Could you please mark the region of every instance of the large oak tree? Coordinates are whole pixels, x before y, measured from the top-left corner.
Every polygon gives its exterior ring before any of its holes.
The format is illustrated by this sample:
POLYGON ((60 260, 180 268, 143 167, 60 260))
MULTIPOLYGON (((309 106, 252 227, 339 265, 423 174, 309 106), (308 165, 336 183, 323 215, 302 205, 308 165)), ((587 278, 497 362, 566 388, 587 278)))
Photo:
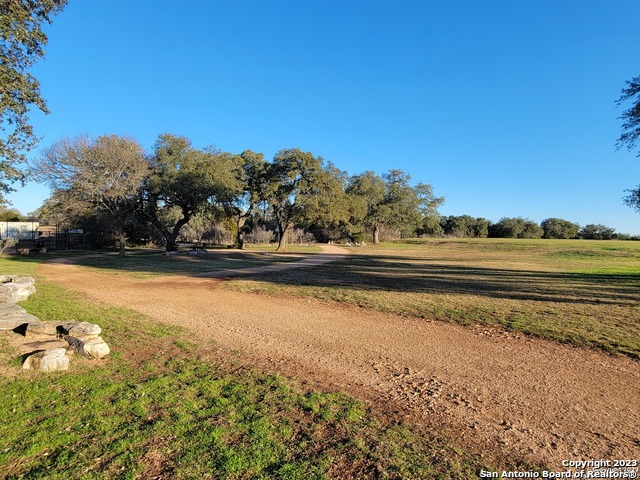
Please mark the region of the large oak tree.
POLYGON ((53 190, 53 201, 58 207, 58 211, 66 210, 67 215, 78 218, 89 216, 106 218, 112 225, 119 239, 120 255, 125 254, 125 226, 132 218, 136 209, 140 190, 143 180, 149 175, 149 166, 141 146, 134 139, 113 135, 105 135, 92 140, 87 137, 79 137, 74 139, 64 138, 44 149, 40 156, 32 165, 36 178, 48 184, 53 190))
POLYGON ((150 173, 143 183, 139 209, 140 214, 159 230, 165 240, 167 251, 177 251, 177 239, 181 229, 195 215, 208 209, 217 199, 228 195, 229 186, 233 179, 229 156, 212 148, 202 150, 194 148, 188 138, 169 134, 161 134, 157 140, 150 161, 150 173))
POLYGON ((35 106, 43 112, 48 113, 46 104, 40 93, 39 81, 28 71, 45 53, 44 48, 47 43, 47 37, 42 30, 43 23, 51 23, 52 16, 60 12, 68 0, 1 0, 0 5, 0 201, 5 201, 4 194, 12 191, 11 184, 24 178, 24 174, 19 165, 26 160, 26 152, 32 149, 37 142, 28 114, 31 107, 35 106))

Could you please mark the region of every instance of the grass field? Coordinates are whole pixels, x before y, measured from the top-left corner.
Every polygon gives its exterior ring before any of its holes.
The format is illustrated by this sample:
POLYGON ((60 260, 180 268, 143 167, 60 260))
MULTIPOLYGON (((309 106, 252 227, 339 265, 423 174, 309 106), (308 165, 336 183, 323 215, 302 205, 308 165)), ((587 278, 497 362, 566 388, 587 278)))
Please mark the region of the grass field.
MULTIPOLYGON (((176 478, 475 478, 482 465, 477 458, 440 439, 437 431, 429 435, 379 417, 356 400, 340 393, 322 393, 301 388, 289 380, 252 370, 221 346, 203 344, 175 327, 153 323, 132 311, 96 305, 41 278, 37 280, 38 292, 22 305, 43 320, 68 318, 100 324, 114 353, 104 361, 75 360, 69 373, 45 375, 21 370, 19 360, 0 334, 0 452, 0 478, 127 478, 165 476, 176 478)), ((274 294, 311 296, 398 314, 472 325, 495 325, 564 342, 593 347, 640 358, 640 242, 486 240, 419 240, 353 249, 350 258, 332 264, 225 282, 229 288, 274 294)), ((146 275, 208 271, 212 264, 198 264, 200 257, 170 257, 158 256, 87 258, 82 262, 107 273, 146 275)), ((0 257, 0 272, 34 276, 38 262, 47 257, 0 257)))
MULTIPOLYGON (((177 327, 151 323, 136 312, 97 305, 37 277, 38 292, 22 305, 43 320, 64 318, 97 323, 103 327, 103 336, 113 349, 112 355, 99 362, 76 358, 68 372, 44 374, 22 370, 14 352, 0 334, 0 424, 0 478, 94 478, 274 478, 291 479, 336 478, 476 478, 481 465, 476 458, 441 441, 437 435, 416 434, 407 427, 376 416, 361 403, 345 395, 304 390, 287 379, 250 370, 222 347, 202 344, 177 327)), ((37 258, 0 258, 0 271, 20 275, 36 275, 37 258)))
POLYGON ((470 325, 498 325, 509 329, 573 344, 590 346, 640 359, 640 242, 610 241, 473 239, 421 239, 352 249, 353 255, 345 260, 307 270, 295 270, 277 274, 269 273, 244 279, 236 279, 226 285, 234 289, 279 294, 310 296, 328 300, 348 303, 385 312, 470 325))

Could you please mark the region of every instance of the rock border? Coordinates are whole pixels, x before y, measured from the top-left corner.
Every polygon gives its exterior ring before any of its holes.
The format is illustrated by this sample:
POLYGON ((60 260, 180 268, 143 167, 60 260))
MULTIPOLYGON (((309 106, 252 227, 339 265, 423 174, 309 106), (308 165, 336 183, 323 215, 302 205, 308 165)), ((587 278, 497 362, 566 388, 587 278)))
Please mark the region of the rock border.
POLYGON ((27 370, 50 371, 68 370, 71 356, 79 355, 85 358, 98 359, 109 355, 110 349, 108 345, 100 336, 102 330, 99 325, 86 322, 78 322, 74 320, 48 321, 41 321, 35 316, 28 313, 15 303, 25 300, 36 291, 34 277, 18 277, 14 275, 0 275, 0 331, 10 331, 23 336, 25 340, 22 346, 35 349, 22 355, 25 359, 22 368, 27 370), (38 349, 41 344, 51 344, 57 341, 67 346, 56 346, 52 348, 38 349))

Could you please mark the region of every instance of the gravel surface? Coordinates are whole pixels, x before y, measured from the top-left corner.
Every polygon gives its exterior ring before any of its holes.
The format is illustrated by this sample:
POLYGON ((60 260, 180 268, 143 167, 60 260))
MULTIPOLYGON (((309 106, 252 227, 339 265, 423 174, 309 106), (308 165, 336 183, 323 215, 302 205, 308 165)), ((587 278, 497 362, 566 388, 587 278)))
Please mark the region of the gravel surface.
MULTIPOLYGON (((301 298, 276 297, 231 291, 222 287, 222 279, 178 276, 141 279, 85 271, 70 264, 48 262, 40 265, 40 273, 49 279, 106 304, 138 310, 156 320, 189 328, 195 337, 241 351, 247 362, 285 375, 294 376, 319 388, 343 390, 366 401, 378 410, 450 439, 453 443, 484 455, 487 462, 520 459, 562 470, 562 460, 629 459, 640 458, 640 361, 587 349, 563 345, 497 329, 481 327, 472 328, 426 320, 387 315, 359 308, 301 298)), ((326 258, 338 258, 348 251, 332 246, 325 247, 326 258)))

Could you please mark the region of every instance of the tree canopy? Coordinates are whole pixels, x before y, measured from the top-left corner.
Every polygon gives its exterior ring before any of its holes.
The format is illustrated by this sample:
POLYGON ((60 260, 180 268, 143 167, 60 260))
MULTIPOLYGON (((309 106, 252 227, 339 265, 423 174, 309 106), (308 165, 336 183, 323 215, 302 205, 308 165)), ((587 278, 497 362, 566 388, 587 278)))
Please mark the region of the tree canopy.
POLYGON ((42 181, 48 183, 54 191, 56 202, 67 210, 68 214, 77 218, 85 216, 104 217, 118 234, 121 256, 125 251, 125 226, 135 212, 141 186, 150 171, 142 148, 134 139, 113 135, 105 135, 92 140, 87 137, 79 137, 74 139, 64 138, 44 149, 41 156, 32 165, 35 176, 42 181))
POLYGON ((40 83, 28 70, 45 54, 44 48, 47 43, 47 37, 42 30, 43 23, 51 23, 52 16, 60 12, 66 4, 68 0, 3 0, 0 4, 0 201, 5 201, 4 194, 12 191, 11 184, 25 177, 19 165, 26 160, 26 152, 33 148, 38 141, 29 122, 28 112, 34 106, 48 114, 46 103, 40 93, 40 83))
POLYGON ((543 230, 543 238, 568 239, 577 238, 580 228, 578 224, 559 218, 547 218, 540 223, 543 230))
MULTIPOLYGON (((617 144, 618 148, 625 147, 632 151, 640 138, 640 75, 626 82, 628 86, 622 90, 622 95, 617 101, 618 106, 631 102, 631 104, 628 109, 624 111, 620 118, 623 122, 622 127, 622 131, 617 144)), ((640 156, 640 150, 637 155, 640 156)))
MULTIPOLYGON (((622 90, 622 95, 617 101, 618 106, 629 103, 632 103, 623 113, 620 118, 623 122, 622 127, 622 132, 618 140, 617 148, 625 147, 630 151, 636 147, 640 136, 640 75, 626 82, 628 86, 622 90)), ((640 184, 633 188, 625 191, 629 193, 624 198, 624 203, 633 208, 640 213, 640 184)), ((640 158, 640 151, 638 151, 638 155, 640 158)))
POLYGON ((227 185, 233 184, 233 171, 228 168, 220 168, 220 164, 228 160, 222 153, 213 148, 202 150, 194 148, 188 138, 169 134, 163 134, 158 137, 150 161, 150 172, 143 183, 139 213, 146 219, 153 224, 163 236, 169 251, 177 250, 177 238, 181 229, 191 218, 209 208, 213 199, 227 195, 229 189, 227 185))

